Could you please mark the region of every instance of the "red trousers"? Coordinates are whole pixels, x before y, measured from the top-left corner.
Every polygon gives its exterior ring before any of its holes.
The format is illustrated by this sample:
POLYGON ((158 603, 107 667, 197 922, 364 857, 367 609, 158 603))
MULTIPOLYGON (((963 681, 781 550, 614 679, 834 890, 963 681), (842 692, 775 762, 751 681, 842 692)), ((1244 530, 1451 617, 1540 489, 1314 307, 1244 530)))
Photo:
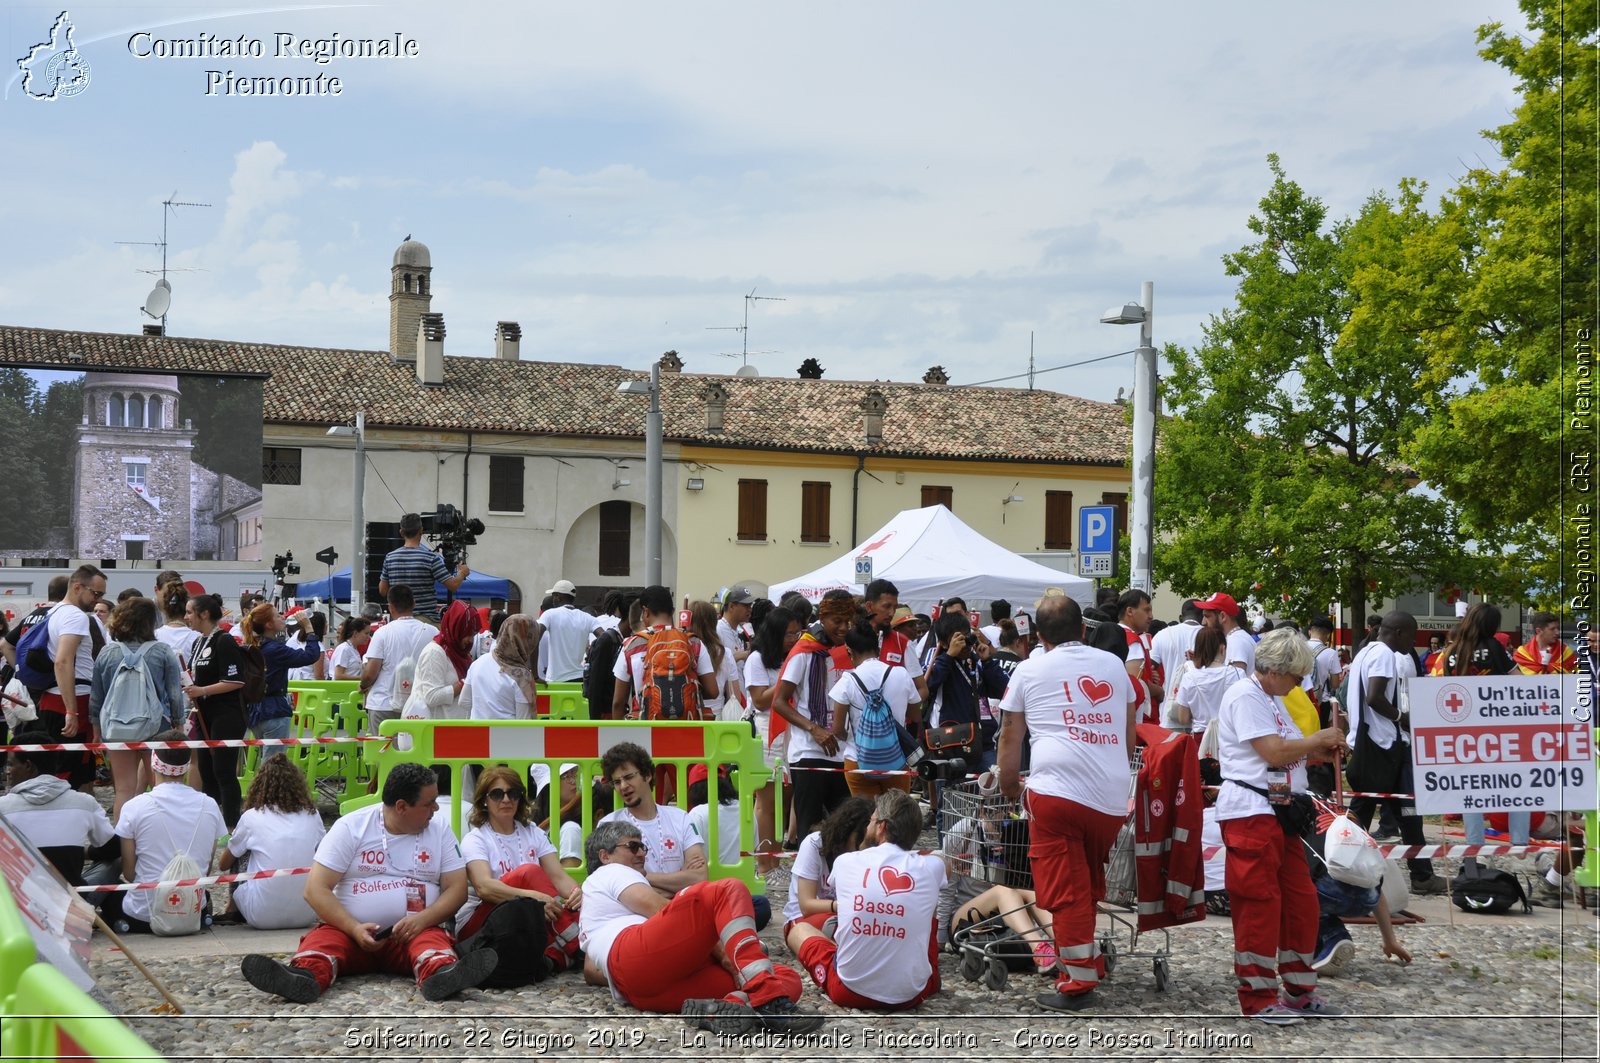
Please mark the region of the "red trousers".
POLYGON ((699 882, 682 890, 662 909, 643 923, 627 928, 614 941, 607 962, 611 983, 627 1002, 642 1010, 677 1014, 686 1000, 724 998, 758 1006, 782 997, 798 1002, 804 989, 799 976, 791 967, 772 963, 755 933, 754 914, 749 888, 736 879, 699 882), (719 943, 733 974, 712 955, 719 943))
POLYGON ((440 928, 430 928, 419 933, 408 942, 402 943, 392 936, 382 942, 383 948, 373 952, 364 951, 343 931, 326 924, 318 924, 304 935, 289 965, 310 971, 324 992, 340 976, 378 972, 414 975, 418 983, 457 960, 450 936, 440 928))
POLYGON ((1267 814, 1220 822, 1226 850, 1226 883, 1232 914, 1238 994, 1243 1014, 1251 1015, 1277 1002, 1280 977, 1286 994, 1297 997, 1315 990, 1318 978, 1312 964, 1317 940, 1320 909, 1317 892, 1311 880, 1301 840, 1286 836, 1275 815, 1267 814))
POLYGON ((890 1011, 909 1010, 940 991, 941 983, 940 979, 937 934, 930 932, 929 953, 932 969, 929 979, 922 990, 910 1000, 893 1004, 884 1003, 860 994, 848 986, 838 974, 835 961, 837 949, 835 942, 829 938, 819 936, 809 937, 802 943, 798 958, 819 989, 823 990, 834 1004, 855 1009, 890 1011))
POLYGON ((1097 903, 1105 897, 1104 865, 1125 818, 1107 814, 1067 799, 1028 791, 1025 796, 1032 823, 1030 857, 1038 905, 1051 912, 1056 948, 1062 970, 1057 979, 1057 990, 1066 995, 1078 995, 1094 989, 1105 974, 1105 964, 1095 934, 1097 903))
MULTIPOLYGON (((580 912, 568 910, 553 922, 547 920, 548 943, 544 954, 555 963, 557 971, 568 969, 578 952, 578 941, 580 912)), ((541 866, 535 863, 527 863, 513 869, 501 877, 501 881, 514 888, 535 891, 552 896, 558 895, 556 889, 541 866)), ((482 927, 488 916, 497 906, 495 902, 482 901, 458 934, 458 940, 464 941, 476 934, 482 927)))

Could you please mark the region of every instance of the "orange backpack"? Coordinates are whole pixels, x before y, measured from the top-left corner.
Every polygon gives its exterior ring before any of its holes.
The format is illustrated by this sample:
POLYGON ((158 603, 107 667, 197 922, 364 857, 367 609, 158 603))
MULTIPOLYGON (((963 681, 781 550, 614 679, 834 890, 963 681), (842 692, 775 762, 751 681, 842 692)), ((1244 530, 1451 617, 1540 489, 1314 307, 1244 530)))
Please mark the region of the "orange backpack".
POLYGON ((669 628, 649 633, 644 649, 643 685, 640 693, 641 715, 646 720, 699 720, 703 718, 701 693, 696 665, 700 644, 678 629, 669 628))

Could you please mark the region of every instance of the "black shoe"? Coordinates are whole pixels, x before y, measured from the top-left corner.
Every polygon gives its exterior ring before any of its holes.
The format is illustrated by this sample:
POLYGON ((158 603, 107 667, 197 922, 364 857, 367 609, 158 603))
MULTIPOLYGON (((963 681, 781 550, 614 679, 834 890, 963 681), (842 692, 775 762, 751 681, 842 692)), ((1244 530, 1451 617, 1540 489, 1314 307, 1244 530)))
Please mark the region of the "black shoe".
POLYGON ((441 1001, 463 990, 477 986, 493 973, 498 963, 498 955, 493 948, 485 948, 475 951, 436 972, 423 981, 420 986, 423 997, 430 1001, 441 1001))
POLYGON ((811 1011, 804 1011, 786 997, 780 997, 754 1008, 765 1030, 781 1033, 794 1034, 807 1033, 820 1027, 825 1021, 824 1016, 811 1011))
POLYGON ((749 1032, 761 1022, 755 1009, 748 1005, 723 999, 689 999, 683 1004, 680 1014, 692 1028, 708 1031, 724 1037, 741 1035, 749 1032))
POLYGON ((1067 1012, 1077 1012, 1098 1002, 1098 994, 1092 990, 1085 993, 1069 995, 1058 992, 1040 994, 1035 997, 1037 1003, 1049 1009, 1067 1012))
POLYGON ((296 1003, 308 1004, 319 999, 322 990, 314 976, 307 970, 286 965, 260 954, 252 954, 244 957, 241 963, 241 972, 249 983, 262 991, 276 995, 296 1003))
POLYGON ((798 851, 800 843, 798 839, 794 839, 786 838, 783 843, 783 847, 785 851, 794 852, 798 851))
POLYGON ((241 911, 235 910, 219 914, 211 918, 211 925, 216 926, 243 925, 246 921, 241 911))

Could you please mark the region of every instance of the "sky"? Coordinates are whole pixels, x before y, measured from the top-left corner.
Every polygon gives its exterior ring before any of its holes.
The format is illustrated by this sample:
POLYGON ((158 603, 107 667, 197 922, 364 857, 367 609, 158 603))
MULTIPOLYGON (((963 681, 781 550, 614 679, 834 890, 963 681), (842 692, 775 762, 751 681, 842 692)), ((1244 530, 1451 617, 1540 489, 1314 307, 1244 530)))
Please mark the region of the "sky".
MULTIPOLYGON (((83 90, 44 101, 28 96, 54 83, 41 73, 24 85, 19 58, 46 72, 58 7, 8 2, 0 17, 7 175, 0 217, 12 254, 0 267, 0 324, 135 333, 154 277, 166 213, 170 335, 379 350, 387 347, 390 256, 407 233, 431 248, 435 310, 446 316, 446 354, 491 356, 496 321, 520 322, 523 358, 644 366, 670 347, 696 372, 733 372, 743 344, 762 375, 792 376, 803 358, 817 357, 829 379, 918 380, 935 363, 961 384, 1026 373, 1031 342, 1040 369, 1112 355, 1137 345, 1137 328, 1100 325, 1100 315, 1155 283, 1154 341, 1192 346, 1233 297, 1220 257, 1249 241, 1248 218, 1269 186, 1268 153, 1339 218, 1408 176, 1428 182, 1431 202, 1471 167, 1500 165, 1482 130, 1507 122, 1518 101, 1510 77, 1476 56, 1475 28, 1489 22, 1524 25, 1512 0, 1355 0, 1340 4, 926 0, 614 3, 532 1, 291 6, 101 2, 67 7, 83 90), (394 40, 397 34, 416 54, 393 58, 276 58, 282 40, 394 40), (339 78, 339 95, 246 96, 226 91, 234 78, 339 78), (159 53, 241 36, 263 55, 186 57, 159 53)), ((1106 401, 1133 383, 1131 354, 1038 376, 1038 385, 1106 401)))

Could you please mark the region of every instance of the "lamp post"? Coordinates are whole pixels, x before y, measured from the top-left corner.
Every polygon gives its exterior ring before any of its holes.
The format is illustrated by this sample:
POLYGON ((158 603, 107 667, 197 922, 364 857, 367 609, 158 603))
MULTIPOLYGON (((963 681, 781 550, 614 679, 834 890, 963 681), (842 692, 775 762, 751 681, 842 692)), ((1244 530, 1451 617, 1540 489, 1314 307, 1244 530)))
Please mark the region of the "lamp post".
POLYGON ((618 393, 648 396, 649 404, 646 419, 646 517, 646 568, 645 585, 660 585, 662 580, 663 454, 663 424, 660 403, 660 362, 652 364, 650 381, 631 380, 618 384, 618 393))
POLYGON ((1152 568, 1153 538, 1153 486, 1157 373, 1157 354, 1153 344, 1153 281, 1143 283, 1141 304, 1130 303, 1107 311, 1101 318, 1102 324, 1140 324, 1140 343, 1136 352, 1133 396, 1134 410, 1132 433, 1132 494, 1130 520, 1131 558, 1130 587, 1149 593, 1153 591, 1152 568))
MULTIPOLYGON (((364 411, 356 411, 354 426, 344 425, 330 427, 327 431, 327 436, 354 437, 355 446, 354 495, 353 502, 353 541, 351 573, 351 601, 350 612, 353 617, 361 615, 363 602, 365 557, 364 484, 364 411)), ((330 601, 334 598, 330 580, 330 601)))

